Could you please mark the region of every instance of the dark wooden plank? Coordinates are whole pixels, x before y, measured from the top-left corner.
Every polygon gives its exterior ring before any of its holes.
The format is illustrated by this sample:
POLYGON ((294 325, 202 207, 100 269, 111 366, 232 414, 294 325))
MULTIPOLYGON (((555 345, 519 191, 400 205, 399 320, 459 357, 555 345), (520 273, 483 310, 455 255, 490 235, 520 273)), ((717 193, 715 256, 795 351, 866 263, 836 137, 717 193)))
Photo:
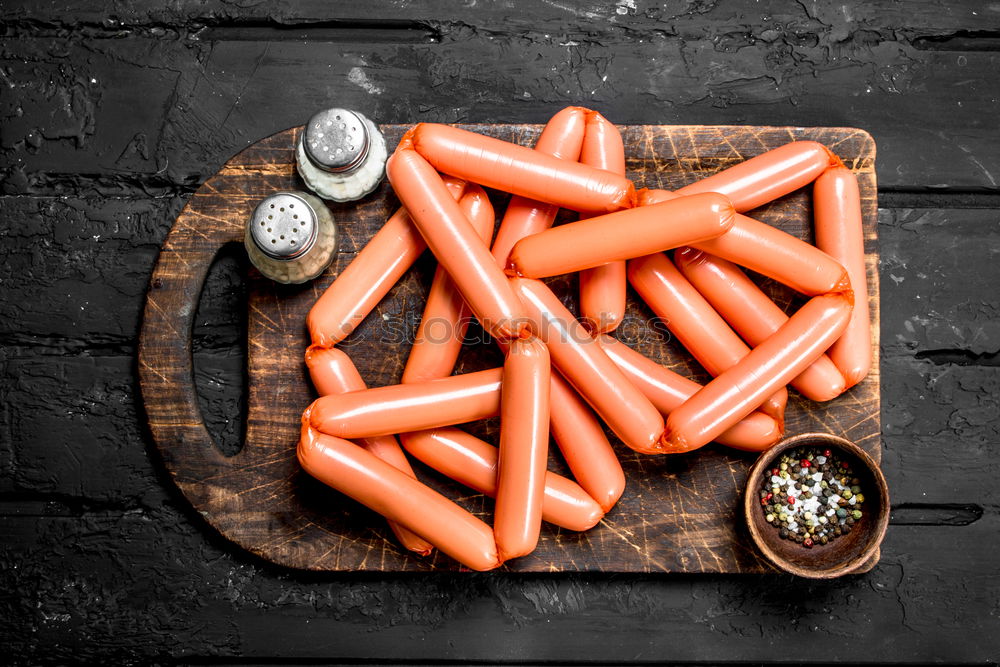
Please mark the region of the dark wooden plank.
POLYGON ((883 346, 888 349, 925 354, 937 350, 965 351, 973 355, 996 353, 1000 348, 1000 297, 996 289, 1000 274, 1000 210, 955 210, 897 209, 880 214, 882 283, 884 292, 883 329, 888 332, 883 338, 883 346))
MULTIPOLYGON (((249 415, 246 446, 236 457, 221 458, 199 420, 186 363, 193 296, 217 247, 241 236, 244 221, 257 199, 269 192, 300 187, 291 162, 296 133, 290 130, 267 139, 236 156, 192 198, 167 238, 151 282, 140 349, 139 369, 151 430, 170 473, 194 506, 227 537, 258 555, 280 564, 312 570, 400 570, 449 568, 455 565, 437 555, 424 561, 408 556, 386 537, 378 519, 307 478, 295 463, 293 447, 298 438, 301 410, 313 399, 300 355, 309 342, 302 324, 311 305, 344 266, 338 264, 311 285, 289 288, 256 279, 251 287, 249 334, 249 415)), ((763 564, 740 535, 734 512, 750 457, 714 448, 690 456, 644 457, 619 448, 630 488, 598 527, 579 535, 546 529, 534 554, 504 566, 520 571, 760 571, 763 564)), ((631 177, 639 187, 675 188, 794 139, 813 139, 829 144, 859 175, 866 231, 872 316, 878 321, 878 295, 873 145, 868 134, 850 129, 631 126, 622 128, 631 177)), ((787 435, 820 429, 850 438, 879 460, 878 336, 873 373, 846 397, 820 406, 794 399, 786 416, 787 435)), ((384 311, 371 316, 344 345, 370 385, 396 383, 409 347, 386 345, 398 323, 384 311)), ((385 183, 377 195, 356 206, 334 206, 334 216, 354 222, 340 229, 356 245, 368 238, 396 206, 385 183)), ((690 376, 697 371, 685 352, 663 343, 648 324, 648 310, 634 299, 630 309, 641 352, 690 376)), ((811 213, 807 193, 799 193, 759 209, 754 216, 804 238, 811 238, 811 213)), ((387 299, 387 311, 419 314, 430 275, 408 275, 387 299)), ((491 501, 479 494, 457 493, 453 484, 427 476, 424 481, 451 497, 460 495, 469 510, 488 517, 491 501)), ((540 126, 469 126, 502 138, 531 144, 540 126)), ((492 361, 474 354, 462 370, 478 370, 497 364, 492 348, 492 361)), ((565 295, 575 293, 570 276, 552 281, 553 288, 565 295)), ((395 145, 405 126, 385 126, 388 144, 395 145)), ((495 423, 481 432, 495 441, 495 423)))
MULTIPOLYGON (((0 226, 0 274, 5 294, 0 303, 0 335, 6 344, 39 345, 71 353, 104 345, 129 347, 138 333, 142 301, 158 249, 183 201, 177 198, 45 198, 0 196, 0 216, 11 223, 0 226)), ((211 305, 217 299, 206 294, 212 321, 223 322, 225 316, 211 305)))
MULTIPOLYGON (((200 40, 191 29, 150 28, 115 39, 90 39, 28 30, 24 38, 0 40, 0 58, 14 99, 24 98, 22 114, 11 106, 0 139, 5 191, 20 193, 159 191, 193 187, 208 177, 234 152, 278 130, 304 122, 311 112, 328 105, 332 97, 385 123, 428 121, 541 122, 568 103, 595 106, 617 123, 746 124, 853 126, 869 129, 880 145, 880 183, 891 188, 944 187, 998 191, 1000 141, 990 120, 998 114, 997 52, 930 50, 913 47, 907 34, 952 34, 930 28, 929 11, 924 7, 925 28, 902 28, 902 9, 883 27, 868 25, 880 13, 857 8, 858 20, 840 19, 840 13, 778 2, 784 23, 761 20, 758 8, 719 9, 687 16, 677 28, 670 16, 617 15, 614 22, 599 20, 614 5, 603 6, 595 18, 554 7, 525 13, 501 6, 477 22, 434 22, 438 36, 433 43, 354 40, 337 36, 305 42, 266 32, 255 39, 228 39, 223 29, 200 40), (500 17, 523 14, 512 30, 500 17), (562 30, 544 31, 545 17, 562 30), (585 19, 590 28, 572 27, 585 19)), ((955 9, 951 26, 972 24, 955 9)), ((240 20, 271 12, 259 5, 240 20)), ((294 15, 278 13, 279 21, 295 22, 294 15)), ((985 8, 985 22, 996 12, 985 8)))
POLYGON ((1000 279, 998 211, 988 210, 883 210, 880 216, 883 348, 886 361, 883 365, 883 435, 885 471, 892 490, 909 502, 948 503, 958 498, 974 498, 981 504, 996 504, 1000 495, 995 485, 975 480, 982 474, 984 480, 1000 475, 1000 467, 989 453, 1000 439, 1000 368, 985 359, 1000 350, 1000 328, 996 314, 1000 306, 995 287, 1000 279), (963 364, 952 363, 949 359, 963 360, 963 364))
POLYGON ((9 515, 1 516, 0 579, 0 639, 16 663, 142 662, 220 657, 250 661, 479 662, 638 663, 799 663, 802 655, 822 656, 824 663, 925 664, 929 661, 989 664, 1000 650, 996 616, 1000 571, 995 555, 1000 518, 994 507, 973 523, 957 527, 891 526, 883 548, 883 560, 870 574, 827 582, 807 582, 783 576, 529 575, 311 575, 275 569, 228 548, 199 521, 169 502, 125 515, 99 512, 65 516, 9 515))
POLYGON ((368 24, 387 19, 435 25, 461 24, 480 29, 499 25, 513 32, 576 32, 599 33, 616 29, 639 30, 669 29, 679 33, 715 28, 753 26, 752 22, 766 16, 776 31, 785 28, 798 33, 810 31, 840 42, 848 41, 858 31, 906 37, 945 37, 961 31, 988 31, 1000 28, 1000 12, 987 0, 942 5, 932 0, 897 0, 893 3, 876 5, 860 0, 848 0, 833 6, 789 0, 767 0, 752 3, 732 2, 715 5, 644 3, 605 3, 592 0, 572 3, 538 3, 527 0, 494 0, 458 5, 447 0, 427 0, 417 3, 400 0, 373 0, 362 5, 355 3, 331 3, 320 0, 277 0, 263 4, 242 3, 236 6, 231 0, 183 0, 167 3, 141 0, 115 6, 111 11, 102 0, 73 1, 61 0, 6 0, 4 17, 9 21, 27 21, 55 27, 69 24, 99 26, 110 31, 126 31, 151 26, 183 28, 202 25, 265 22, 278 26, 329 21, 368 24))
POLYGON ((142 425, 132 398, 136 389, 132 371, 134 362, 131 356, 97 357, 78 356, 60 357, 43 357, 30 349, 5 347, 2 358, 3 398, 7 411, 4 421, 4 439, 0 493, 17 494, 27 493, 76 498, 92 502, 127 502, 144 496, 158 481, 149 474, 150 464, 143 442, 142 425))

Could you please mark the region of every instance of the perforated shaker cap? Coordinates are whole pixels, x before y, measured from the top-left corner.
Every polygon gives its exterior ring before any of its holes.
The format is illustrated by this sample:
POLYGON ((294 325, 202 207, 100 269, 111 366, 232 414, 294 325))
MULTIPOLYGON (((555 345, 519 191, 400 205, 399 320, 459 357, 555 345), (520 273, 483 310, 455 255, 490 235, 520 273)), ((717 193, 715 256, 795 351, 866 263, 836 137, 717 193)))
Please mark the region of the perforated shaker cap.
POLYGON ((362 163, 368 154, 370 141, 368 128, 364 118, 349 110, 340 108, 333 108, 319 112, 310 119, 305 128, 303 143, 306 155, 316 166, 326 171, 335 172, 350 171, 362 163))
POLYGON ((309 250, 317 238, 318 225, 317 214, 306 200, 293 193, 281 192, 263 199, 255 209, 250 222, 252 239, 260 250, 266 255, 275 259, 286 260, 295 259, 309 250))

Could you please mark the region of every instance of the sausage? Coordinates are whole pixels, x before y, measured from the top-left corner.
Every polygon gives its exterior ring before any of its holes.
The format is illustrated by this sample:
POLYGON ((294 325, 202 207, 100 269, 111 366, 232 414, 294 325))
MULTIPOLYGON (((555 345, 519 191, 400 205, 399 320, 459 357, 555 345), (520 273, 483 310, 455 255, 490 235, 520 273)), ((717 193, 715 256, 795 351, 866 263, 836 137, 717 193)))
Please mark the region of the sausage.
MULTIPOLYGON (((717 376, 737 363, 750 352, 748 347, 683 276, 664 254, 657 253, 629 261, 628 274, 630 283, 658 317, 663 319, 678 340, 712 376, 717 376)), ((759 407, 763 412, 783 424, 784 407, 787 401, 787 390, 780 388, 759 407)))
POLYGON ((494 531, 498 551, 503 561, 529 554, 535 549, 539 537, 548 453, 550 362, 547 348, 536 337, 511 342, 504 365, 501 398, 501 421, 494 531))
POLYGON ((842 337, 835 342, 828 352, 831 359, 843 375, 848 389, 866 377, 872 365, 872 342, 860 197, 856 178, 847 167, 839 165, 829 169, 818 178, 814 186, 814 209, 816 244, 846 267, 854 294, 854 310, 849 324, 842 337))
MULTIPOLYGON (((500 267, 504 267, 511 249, 516 242, 526 236, 540 232, 552 225, 559 210, 557 205, 541 202, 516 195, 511 198, 500 225, 491 250, 500 267)), ((535 145, 535 151, 574 162, 579 159, 584 137, 587 110, 579 107, 567 107, 556 113, 547 123, 535 145)))
POLYGON ((624 319, 626 303, 626 262, 621 260, 581 271, 579 278, 580 300, 580 319, 585 328, 593 334, 614 332, 624 319))
MULTIPOLYGON (((607 333, 615 330, 624 318, 626 302, 626 269, 624 261, 615 261, 582 271, 579 276, 580 316, 585 327, 593 333, 607 333)), ((581 163, 624 176, 626 172, 624 147, 621 135, 617 128, 599 113, 593 112, 587 118, 586 133, 580 157, 581 163)))
POLYGON ((566 380, 557 371, 550 374, 550 430, 574 478, 601 507, 606 513, 615 505, 623 493, 626 482, 624 472, 600 422, 587 404, 566 380))
MULTIPOLYGON (((653 404, 663 415, 668 415, 701 389, 702 385, 678 374, 650 359, 615 339, 605 335, 600 335, 595 338, 605 352, 625 374, 628 378, 653 404)), ((759 411, 754 411, 735 425, 717 437, 715 441, 730 447, 747 451, 762 451, 774 445, 783 435, 783 427, 780 422, 759 411)))
POLYGON ((550 391, 550 430, 575 480, 600 506, 605 512, 610 511, 621 497, 626 485, 624 472, 600 422, 582 398, 558 372, 552 372, 550 391))
POLYGON ((496 549, 492 529, 485 523, 443 496, 348 440, 320 433, 311 427, 311 418, 308 410, 303 414, 301 435, 297 448, 298 461, 308 474, 422 537, 441 551, 473 570, 489 570, 501 565, 496 549))
MULTIPOLYGON (((426 244, 413 224, 405 208, 399 208, 319 298, 307 314, 307 325, 313 344, 319 347, 332 347, 339 343, 353 331, 397 282, 426 248, 426 244)), ((458 199, 464 191, 465 182, 450 178, 444 181, 454 198, 458 199)))
POLYGON ((662 453, 659 440, 662 435, 663 418, 651 403, 629 381, 546 285, 536 280, 516 278, 511 281, 525 305, 533 333, 543 341, 548 348, 553 364, 623 442, 635 451, 646 454, 662 453))
POLYGON ((726 232, 732 225, 735 212, 728 200, 722 195, 706 193, 599 216, 552 228, 519 241, 510 253, 507 272, 530 278, 540 278, 574 272, 619 260, 625 260, 719 236, 726 232))
MULTIPOLYGON (((777 330, 788 320, 788 316, 736 266, 730 262, 691 248, 682 248, 675 252, 674 260, 681 272, 712 306, 751 347, 759 345, 777 330)), ((803 395, 814 401, 828 401, 841 394, 845 388, 844 378, 830 359, 824 354, 789 383, 803 395)))
MULTIPOLYGON (((454 426, 435 429, 401 434, 400 438, 409 453, 430 467, 458 482, 490 497, 495 497, 497 489, 497 466, 500 451, 492 445, 454 426)), ((604 509, 575 481, 546 470, 542 511, 542 520, 572 531, 585 531, 597 524, 604 515, 604 509)))
POLYGON ((498 415, 500 408, 501 367, 418 383, 393 385, 336 395, 321 396, 311 405, 312 425, 322 432, 344 438, 366 438, 463 423, 498 415))
POLYGON ((837 159, 823 144, 811 141, 794 141, 739 163, 722 171, 677 190, 678 195, 715 192, 728 196, 736 209, 741 212, 751 210, 805 186, 812 182, 829 166, 836 163, 837 159))
MULTIPOLYGON (((732 227, 724 234, 716 238, 692 244, 695 248, 725 259, 775 280, 809 296, 841 291, 848 288, 848 278, 844 267, 831 257, 817 248, 781 230, 737 213, 732 227)), ((640 205, 667 201, 679 195, 663 190, 644 190, 640 197, 640 205)))
MULTIPOLYGON (((349 357, 343 352, 334 348, 322 348, 310 347, 305 354, 305 360, 315 387, 321 395, 342 393, 367 389, 366 385, 349 357)), ((377 457, 415 479, 415 474, 395 437, 389 435, 360 439, 358 443, 377 457)), ((390 527, 403 546, 424 556, 429 555, 432 549, 430 543, 397 524, 390 522, 390 527)))
MULTIPOLYGON (((443 266, 439 265, 434 276, 417 333, 403 372, 401 382, 405 384, 443 377, 451 375, 460 352, 468 326, 471 313, 463 297, 443 266)), ((460 202, 460 208, 472 225, 477 235, 488 245, 494 226, 494 211, 484 190, 476 185, 469 185, 460 202)))
POLYGON ((608 212, 631 207, 635 205, 635 189, 633 183, 624 177, 539 152, 526 147, 445 125, 420 123, 405 134, 403 142, 412 141, 412 147, 439 171, 488 187, 582 212, 608 212))
POLYGON ((690 451, 710 442, 751 412, 767 396, 786 384, 812 363, 842 334, 850 318, 852 307, 852 296, 850 291, 813 297, 771 336, 737 363, 710 382, 668 416, 665 436, 667 451, 671 453, 690 451))
POLYGON ((472 310, 488 332, 500 339, 518 338, 526 329, 521 306, 485 244, 478 236, 456 202, 449 196, 440 176, 428 162, 416 152, 406 147, 405 138, 387 162, 387 175, 402 203, 407 207, 416 226, 439 262, 446 269, 472 310))

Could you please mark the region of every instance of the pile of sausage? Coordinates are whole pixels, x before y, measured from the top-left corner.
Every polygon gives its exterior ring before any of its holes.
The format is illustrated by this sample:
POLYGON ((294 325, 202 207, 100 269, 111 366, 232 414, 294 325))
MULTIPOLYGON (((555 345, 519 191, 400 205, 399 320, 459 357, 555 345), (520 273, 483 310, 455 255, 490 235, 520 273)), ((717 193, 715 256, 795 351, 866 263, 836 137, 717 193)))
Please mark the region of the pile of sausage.
POLYGON ((637 189, 625 176, 624 146, 618 130, 599 113, 573 106, 554 115, 532 149, 445 125, 419 124, 406 133, 386 166, 388 177, 402 205, 319 299, 306 321, 312 340, 305 359, 320 398, 304 411, 298 457, 306 472, 385 516, 405 548, 426 556, 434 547, 473 570, 488 570, 535 549, 542 519, 574 532, 592 528, 622 495, 626 478, 600 423, 604 422, 629 448, 646 455, 688 452, 713 441, 752 452, 768 448, 781 438, 788 383, 814 401, 830 400, 863 379, 872 363, 859 192, 855 177, 825 146, 809 141, 792 142, 673 192, 637 189), (335 346, 349 335, 428 246, 439 264, 400 385, 368 389, 348 356, 335 346), (627 281, 714 379, 704 387, 663 367, 609 336, 623 319, 627 281), (816 247, 740 213, 813 183, 816 247), (399 442, 410 455, 466 486, 496 499, 493 528, 416 479, 399 442), (504 348, 503 367, 452 376, 470 312, 504 348), (812 298, 789 318, 736 265, 777 280, 812 298), (580 319, 573 315, 540 278, 580 271, 580 319), (453 426, 496 415, 501 417, 499 449, 453 426), (494 214, 483 185, 513 194, 493 243, 494 214), (545 470, 550 431, 573 475, 572 480, 545 470), (551 227, 560 207, 579 211, 580 221, 551 227))

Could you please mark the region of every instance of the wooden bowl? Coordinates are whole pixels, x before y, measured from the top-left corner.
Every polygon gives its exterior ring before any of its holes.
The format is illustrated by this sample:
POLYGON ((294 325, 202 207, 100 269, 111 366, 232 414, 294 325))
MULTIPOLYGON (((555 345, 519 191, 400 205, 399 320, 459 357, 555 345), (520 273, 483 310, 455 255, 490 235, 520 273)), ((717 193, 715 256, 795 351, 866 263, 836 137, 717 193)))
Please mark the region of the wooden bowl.
POLYGON ((887 485, 884 476, 872 458, 858 446, 844 438, 822 433, 808 433, 789 438, 762 454, 751 468, 744 492, 744 515, 750 534, 760 552, 778 569, 802 577, 820 579, 828 579, 848 574, 875 557, 886 532, 890 510, 887 485), (780 537, 777 529, 767 522, 759 501, 759 492, 765 476, 784 452, 801 447, 813 447, 833 450, 850 463, 865 495, 862 518, 854 524, 849 534, 840 536, 825 545, 818 544, 810 548, 780 537))

